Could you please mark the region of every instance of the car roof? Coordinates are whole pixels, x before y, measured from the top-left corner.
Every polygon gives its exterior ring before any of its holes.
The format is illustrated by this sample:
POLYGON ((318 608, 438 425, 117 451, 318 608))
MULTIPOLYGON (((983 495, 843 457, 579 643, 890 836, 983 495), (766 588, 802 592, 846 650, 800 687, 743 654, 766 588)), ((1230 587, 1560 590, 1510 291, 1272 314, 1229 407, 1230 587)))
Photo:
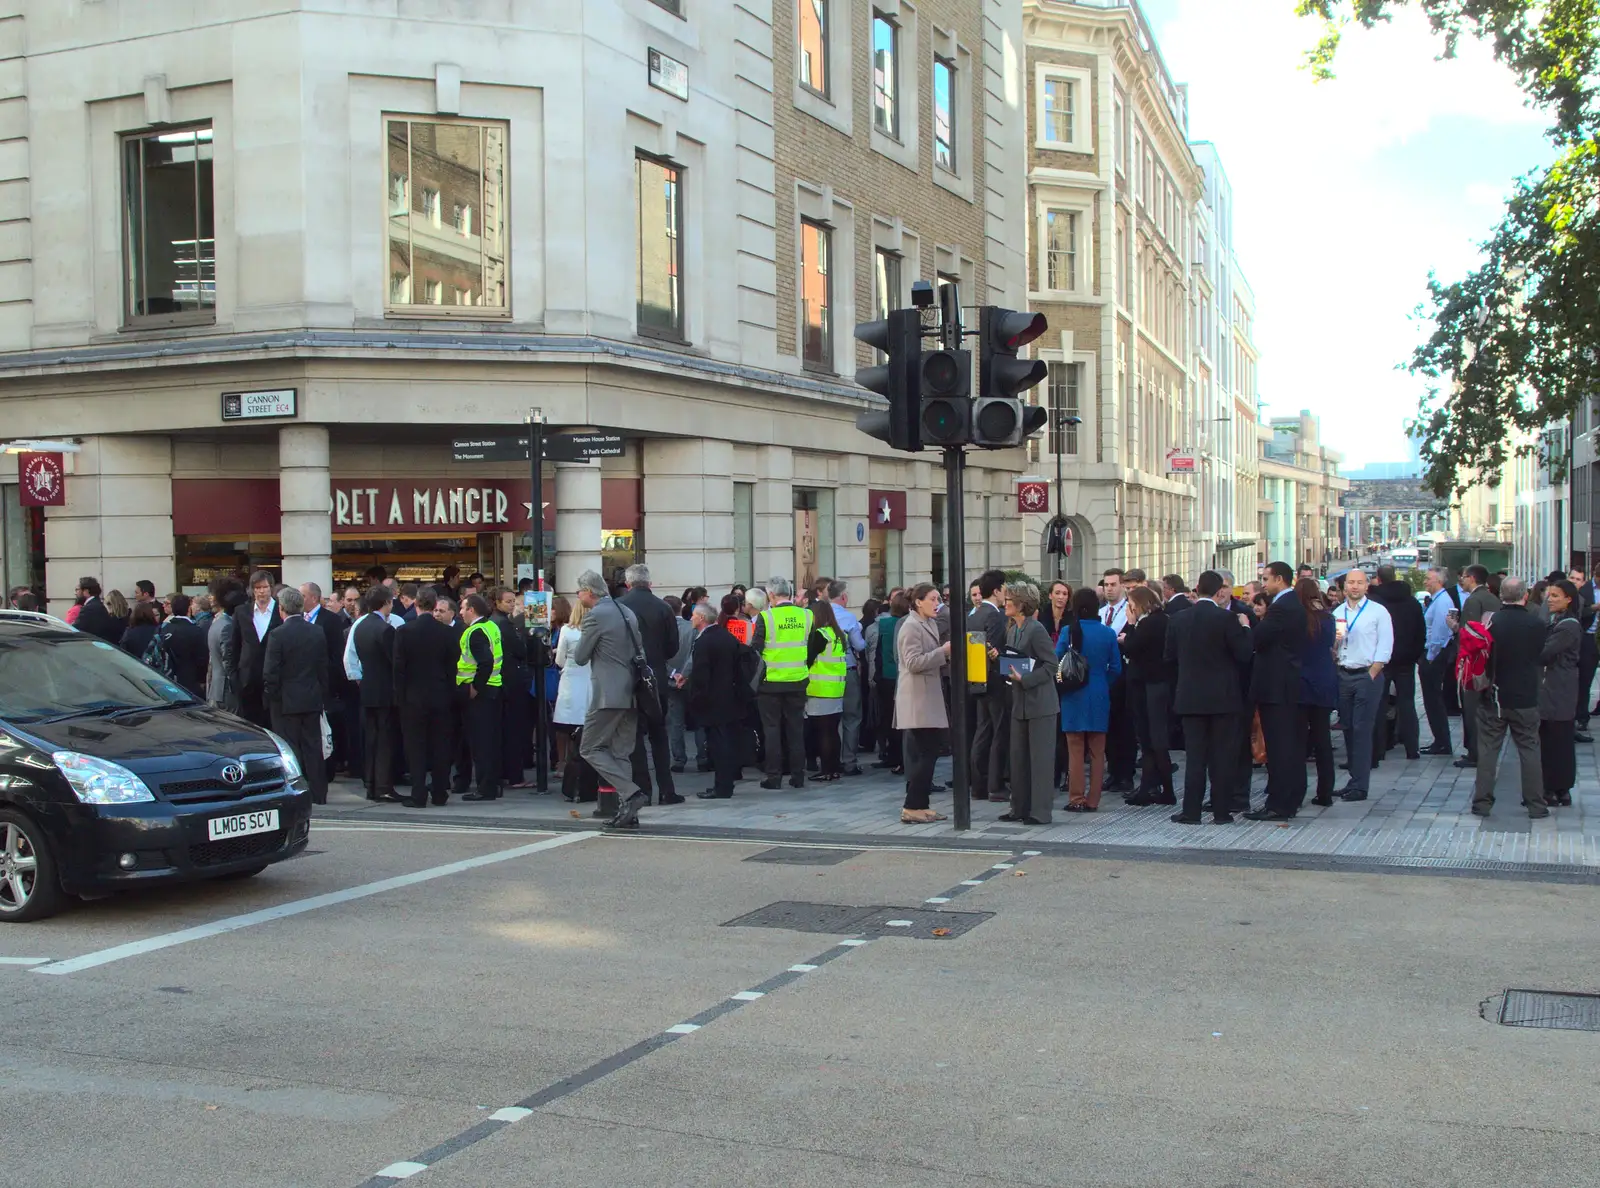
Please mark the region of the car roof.
POLYGON ((41 612, 5 608, 0 610, 0 629, 9 628, 21 628, 32 629, 31 634, 41 629, 55 633, 78 634, 77 629, 56 616, 41 612))

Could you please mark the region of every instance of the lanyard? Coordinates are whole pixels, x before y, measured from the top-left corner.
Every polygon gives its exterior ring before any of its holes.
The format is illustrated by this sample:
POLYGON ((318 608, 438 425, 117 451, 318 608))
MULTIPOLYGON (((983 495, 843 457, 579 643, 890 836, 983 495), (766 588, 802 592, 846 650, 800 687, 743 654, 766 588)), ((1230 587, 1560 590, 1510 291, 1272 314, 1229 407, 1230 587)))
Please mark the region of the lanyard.
POLYGON ((1354 627, 1364 612, 1368 605, 1370 600, 1364 599, 1360 608, 1357 612, 1353 620, 1349 618, 1348 608, 1348 604, 1345 605, 1346 615, 1347 641, 1354 627))

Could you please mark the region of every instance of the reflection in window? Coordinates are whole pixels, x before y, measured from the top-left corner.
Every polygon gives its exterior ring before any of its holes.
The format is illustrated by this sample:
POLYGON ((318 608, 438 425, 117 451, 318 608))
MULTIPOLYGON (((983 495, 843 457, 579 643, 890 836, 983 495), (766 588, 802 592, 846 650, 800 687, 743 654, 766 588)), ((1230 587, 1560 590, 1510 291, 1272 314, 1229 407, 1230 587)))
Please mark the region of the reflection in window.
POLYGON ((1076 92, 1076 83, 1065 79, 1046 79, 1044 86, 1044 140, 1058 143, 1071 143, 1073 138, 1076 92))
POLYGON ((892 20, 875 12, 873 22, 872 84, 874 121, 876 128, 892 137, 898 138, 900 125, 897 86, 898 28, 892 20))
POLYGON ((1078 215, 1073 212, 1051 210, 1046 216, 1047 289, 1068 291, 1077 289, 1076 255, 1078 215))
POLYGON ((935 164, 952 173, 956 171, 955 142, 955 111, 954 107, 955 71, 953 64, 944 59, 936 57, 933 70, 935 164))
POLYGON ((388 248, 388 293, 390 306, 420 305, 504 312, 507 306, 506 133, 505 126, 394 118, 387 121, 389 193, 388 248))
POLYGON ((831 369, 833 362, 831 332, 831 232, 820 224, 804 219, 801 224, 800 248, 802 360, 807 364, 831 369))
POLYGON ((675 167, 640 155, 636 160, 637 245, 637 321, 639 332, 684 337, 682 298, 683 247, 681 201, 681 172, 675 167))
POLYGON ((1052 454, 1075 456, 1078 452, 1078 425, 1062 425, 1063 417, 1079 417, 1079 377, 1081 365, 1053 361, 1048 363, 1048 406, 1050 415, 1049 436, 1049 449, 1052 454))
POLYGON ((798 0, 799 82, 816 92, 827 97, 829 91, 827 40, 828 0, 798 0))
POLYGON ((901 256, 886 249, 878 248, 875 253, 875 291, 877 318, 886 319, 890 311, 897 307, 901 292, 901 256))
POLYGON ((130 320, 214 314, 216 281, 213 178, 213 129, 208 127, 130 137, 123 141, 126 317, 130 320))

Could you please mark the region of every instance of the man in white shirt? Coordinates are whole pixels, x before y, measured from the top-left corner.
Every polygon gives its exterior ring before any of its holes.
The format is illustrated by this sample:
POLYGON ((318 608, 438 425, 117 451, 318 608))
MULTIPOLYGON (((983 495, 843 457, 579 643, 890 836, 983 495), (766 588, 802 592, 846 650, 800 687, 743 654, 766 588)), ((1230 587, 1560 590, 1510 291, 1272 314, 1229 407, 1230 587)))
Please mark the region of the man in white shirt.
MULTIPOLYGON (((1106 743, 1107 771, 1106 792, 1127 795, 1135 792, 1134 777, 1137 761, 1137 743, 1132 712, 1127 699, 1124 664, 1123 673, 1114 678, 1110 687, 1111 706, 1106 743)), ((1108 603, 1100 611, 1100 620, 1119 636, 1123 633, 1127 620, 1127 589, 1123 582, 1124 570, 1112 567, 1104 572, 1102 580, 1108 603)))
POLYGON ((861 775, 861 770, 857 758, 863 710, 861 675, 857 659, 865 649, 865 641, 858 617, 848 607, 848 591, 845 582, 833 580, 828 583, 825 596, 832 605, 839 630, 846 638, 846 685, 841 724, 841 752, 842 774, 849 776, 861 775))
POLYGON ((1367 598, 1368 577, 1360 568, 1349 571, 1344 581, 1345 602, 1333 611, 1336 635, 1335 651, 1339 677, 1339 715, 1348 755, 1350 780, 1340 794, 1345 801, 1367 800, 1374 729, 1384 683, 1381 676, 1393 652, 1393 624, 1387 608, 1367 598))
POLYGON ((1126 622, 1127 613, 1126 594, 1122 581, 1124 571, 1119 568, 1105 570, 1102 583, 1107 601, 1100 613, 1100 619, 1103 624, 1112 628, 1114 633, 1121 634, 1126 622))

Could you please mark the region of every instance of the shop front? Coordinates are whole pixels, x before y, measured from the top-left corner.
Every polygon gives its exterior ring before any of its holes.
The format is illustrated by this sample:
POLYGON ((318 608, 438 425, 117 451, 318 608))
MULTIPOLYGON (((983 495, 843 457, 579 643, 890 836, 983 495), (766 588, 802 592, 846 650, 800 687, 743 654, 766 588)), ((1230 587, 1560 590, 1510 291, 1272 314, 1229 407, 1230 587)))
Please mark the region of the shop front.
POLYGON ((873 597, 882 599, 887 597, 889 590, 904 584, 904 540, 907 511, 907 500, 905 491, 868 490, 870 526, 868 531, 869 583, 873 597))

